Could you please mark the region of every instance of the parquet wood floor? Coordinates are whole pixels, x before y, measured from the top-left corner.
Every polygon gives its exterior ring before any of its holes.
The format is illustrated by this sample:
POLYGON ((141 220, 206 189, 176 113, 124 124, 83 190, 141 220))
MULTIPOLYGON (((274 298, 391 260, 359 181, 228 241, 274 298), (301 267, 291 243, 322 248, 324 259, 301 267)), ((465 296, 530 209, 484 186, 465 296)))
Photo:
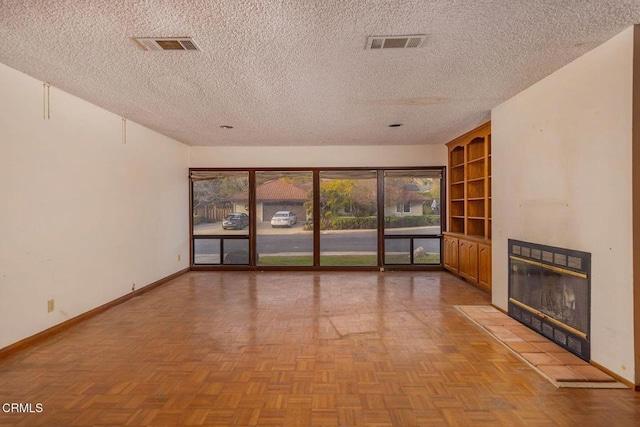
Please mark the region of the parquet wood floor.
POLYGON ((447 273, 386 272, 191 272, 27 349, 0 360, 0 403, 42 403, 42 413, 0 413, 0 426, 503 426, 640 426, 640 394, 629 390, 556 388, 513 353, 469 321, 455 305, 489 305, 489 296, 447 273))

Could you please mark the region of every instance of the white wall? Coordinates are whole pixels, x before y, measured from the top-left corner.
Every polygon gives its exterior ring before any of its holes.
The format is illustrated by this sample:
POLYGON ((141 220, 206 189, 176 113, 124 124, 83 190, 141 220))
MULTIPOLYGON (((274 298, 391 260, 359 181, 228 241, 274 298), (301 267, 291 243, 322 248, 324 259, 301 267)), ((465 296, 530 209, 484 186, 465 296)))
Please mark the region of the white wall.
POLYGON ((51 120, 43 120, 43 86, 41 82, 0 64, 0 228, 0 348, 4 347, 131 292, 132 284, 139 288, 188 267, 188 147, 128 121, 126 144, 122 144, 121 118, 53 87, 50 91, 51 120), (48 299, 55 299, 55 312, 47 313, 48 299))
POLYGON ((592 360, 630 381, 634 381, 632 242, 632 182, 631 178, 633 38, 632 27, 611 40, 534 85, 492 111, 493 201, 493 303, 503 309, 507 309, 507 239, 511 238, 592 253, 591 328, 592 360))
POLYGON ((420 146, 344 146, 282 147, 192 147, 190 167, 258 167, 391 167, 414 166, 443 166, 447 164, 447 149, 445 145, 424 145, 420 146))

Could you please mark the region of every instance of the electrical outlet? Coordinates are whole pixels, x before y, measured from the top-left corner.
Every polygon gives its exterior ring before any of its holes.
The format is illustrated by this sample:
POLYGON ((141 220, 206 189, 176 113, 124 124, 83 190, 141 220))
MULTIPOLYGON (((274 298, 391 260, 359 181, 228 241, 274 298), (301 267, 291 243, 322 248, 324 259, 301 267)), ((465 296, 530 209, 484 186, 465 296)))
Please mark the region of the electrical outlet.
POLYGON ((179 253, 177 258, 179 262, 180 260, 181 262, 181 256, 179 253))
POLYGON ((51 299, 47 301, 47 312, 50 313, 54 311, 55 307, 54 303, 54 299, 51 299))
POLYGON ((132 286, 131 290, 134 291, 135 291, 135 283, 133 283, 132 286))

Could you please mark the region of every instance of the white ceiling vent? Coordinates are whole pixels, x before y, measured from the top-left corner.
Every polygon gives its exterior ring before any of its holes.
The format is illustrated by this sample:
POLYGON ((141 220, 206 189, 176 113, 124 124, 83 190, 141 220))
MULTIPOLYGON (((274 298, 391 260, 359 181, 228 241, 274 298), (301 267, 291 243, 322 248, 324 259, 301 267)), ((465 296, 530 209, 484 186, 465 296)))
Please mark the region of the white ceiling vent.
POLYGON ((201 50, 194 40, 189 37, 161 38, 143 37, 138 37, 133 39, 144 49, 150 51, 199 51, 201 50))
POLYGON ((422 46, 426 38, 426 35, 407 35, 405 36, 372 36, 368 37, 367 42, 366 49, 372 49, 405 48, 417 48, 422 46))

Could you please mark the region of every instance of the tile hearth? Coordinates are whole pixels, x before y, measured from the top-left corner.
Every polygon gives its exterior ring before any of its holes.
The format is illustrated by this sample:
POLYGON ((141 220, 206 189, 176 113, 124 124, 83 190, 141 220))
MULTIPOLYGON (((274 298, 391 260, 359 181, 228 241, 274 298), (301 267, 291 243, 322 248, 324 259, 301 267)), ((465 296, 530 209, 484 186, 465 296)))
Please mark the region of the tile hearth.
POLYGON ((533 368, 555 385, 559 387, 588 388, 629 388, 589 363, 583 360, 495 308, 491 306, 457 306, 458 310, 501 343, 510 349, 533 368))

